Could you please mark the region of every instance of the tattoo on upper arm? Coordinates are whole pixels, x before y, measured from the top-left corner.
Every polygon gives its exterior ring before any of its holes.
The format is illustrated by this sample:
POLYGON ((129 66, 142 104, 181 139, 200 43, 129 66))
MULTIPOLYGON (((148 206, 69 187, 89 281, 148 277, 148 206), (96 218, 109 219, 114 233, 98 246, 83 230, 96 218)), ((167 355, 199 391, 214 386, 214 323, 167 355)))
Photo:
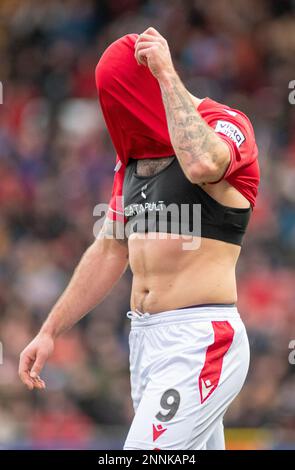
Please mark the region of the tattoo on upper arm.
POLYGON ((177 76, 173 79, 172 86, 168 88, 160 82, 160 84, 164 106, 166 111, 167 120, 171 141, 181 165, 184 167, 188 167, 198 162, 207 160, 216 164, 219 158, 220 140, 212 128, 205 122, 197 111, 186 89, 177 76))

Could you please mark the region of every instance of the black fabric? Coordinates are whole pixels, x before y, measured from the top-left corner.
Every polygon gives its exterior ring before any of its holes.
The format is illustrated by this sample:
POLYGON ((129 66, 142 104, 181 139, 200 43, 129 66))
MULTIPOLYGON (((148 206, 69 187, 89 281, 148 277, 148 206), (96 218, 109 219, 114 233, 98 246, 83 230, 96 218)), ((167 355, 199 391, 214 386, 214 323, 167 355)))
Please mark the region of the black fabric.
POLYGON ((137 232, 141 233, 152 232, 160 232, 199 236, 206 238, 215 239, 238 245, 242 245, 242 239, 248 224, 251 213, 251 208, 240 209, 228 207, 219 203, 205 192, 199 185, 191 183, 185 176, 176 157, 164 168, 154 175, 147 177, 137 175, 136 170, 137 160, 131 159, 126 169, 123 188, 124 204, 124 212, 127 223, 127 233, 137 232), (201 218, 197 217, 198 213, 202 214, 201 218))

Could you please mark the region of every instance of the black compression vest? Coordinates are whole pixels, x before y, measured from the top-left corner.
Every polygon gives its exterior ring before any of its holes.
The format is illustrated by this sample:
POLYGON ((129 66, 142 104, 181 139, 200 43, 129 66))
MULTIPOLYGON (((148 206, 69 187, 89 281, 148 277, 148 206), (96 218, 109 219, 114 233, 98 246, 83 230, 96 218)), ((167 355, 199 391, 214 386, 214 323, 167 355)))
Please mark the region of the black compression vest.
POLYGON ((205 192, 199 185, 191 183, 184 174, 176 157, 167 166, 154 175, 146 177, 136 174, 137 160, 131 159, 126 169, 123 188, 124 213, 127 223, 127 233, 138 232, 138 233, 155 232, 171 233, 185 235, 190 235, 219 240, 241 246, 243 236, 247 227, 251 212, 251 208, 233 208, 222 205, 205 192))

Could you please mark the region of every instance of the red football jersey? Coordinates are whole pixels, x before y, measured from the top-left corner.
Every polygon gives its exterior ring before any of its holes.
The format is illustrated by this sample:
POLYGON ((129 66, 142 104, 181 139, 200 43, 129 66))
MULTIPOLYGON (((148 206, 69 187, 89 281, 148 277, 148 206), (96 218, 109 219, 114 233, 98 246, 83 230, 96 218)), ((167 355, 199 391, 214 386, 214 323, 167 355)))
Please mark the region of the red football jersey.
POLYGON ((174 153, 170 140, 167 124, 165 111, 158 82, 146 66, 138 65, 134 56, 137 34, 129 34, 112 43, 105 51, 98 62, 95 72, 96 83, 100 104, 108 130, 117 154, 125 166, 130 158, 149 158, 166 156, 174 153))
MULTIPOLYGON (((210 127, 212 127, 225 142, 228 146, 230 151, 230 162, 223 178, 240 192, 250 203, 253 208, 255 204, 260 177, 258 158, 258 152, 253 129, 250 121, 245 114, 208 98, 205 98, 199 106, 197 110, 210 127)), ((123 209, 121 203, 122 190, 124 180, 125 166, 117 155, 117 161, 110 205, 110 209, 108 215, 112 220, 116 220, 118 216, 123 214, 123 209)))
MULTIPOLYGON (((99 100, 109 133, 117 153, 117 163, 109 214, 114 219, 122 210, 121 203, 115 199, 122 196, 125 166, 130 158, 156 158, 174 155, 175 153, 170 140, 165 111, 158 82, 147 67, 138 65, 134 56, 134 48, 138 34, 129 34, 119 39, 110 45, 103 54, 98 63, 95 74, 99 100)), ((199 106, 198 111, 209 126, 213 128, 228 145, 230 152, 230 163, 223 178, 244 195, 254 207, 259 179, 259 168, 257 158, 257 148, 253 129, 249 120, 243 113, 206 97, 199 106)))

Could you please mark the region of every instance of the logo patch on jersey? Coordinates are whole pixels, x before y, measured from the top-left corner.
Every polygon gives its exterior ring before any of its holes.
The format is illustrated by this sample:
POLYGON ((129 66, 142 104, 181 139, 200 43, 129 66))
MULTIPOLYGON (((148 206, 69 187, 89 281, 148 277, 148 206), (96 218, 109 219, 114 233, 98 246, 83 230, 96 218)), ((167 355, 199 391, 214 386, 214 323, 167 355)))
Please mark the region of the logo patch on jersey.
POLYGON ((222 120, 218 120, 215 128, 216 132, 219 132, 227 136, 232 140, 234 141, 238 148, 244 142, 246 138, 239 128, 237 126, 230 122, 222 120))
MULTIPOLYGON (((156 211, 157 212, 164 211, 165 208, 164 201, 158 201, 156 202, 146 202, 142 204, 141 203, 137 203, 131 204, 125 207, 124 212, 126 217, 131 217, 148 212, 152 212, 156 211)), ((145 196, 141 196, 146 199, 146 194, 145 196)))
POLYGON ((203 403, 209 395, 212 390, 213 392, 213 388, 216 387, 214 384, 211 384, 211 381, 208 379, 204 381, 205 380, 201 379, 201 402, 203 403))
POLYGON ((167 429, 168 428, 164 428, 161 424, 157 425, 154 425, 153 423, 153 442, 155 442, 167 429))
POLYGON ((141 195, 143 199, 146 199, 147 198, 146 193, 147 188, 147 184, 146 183, 143 187, 142 185, 141 191, 141 195))

